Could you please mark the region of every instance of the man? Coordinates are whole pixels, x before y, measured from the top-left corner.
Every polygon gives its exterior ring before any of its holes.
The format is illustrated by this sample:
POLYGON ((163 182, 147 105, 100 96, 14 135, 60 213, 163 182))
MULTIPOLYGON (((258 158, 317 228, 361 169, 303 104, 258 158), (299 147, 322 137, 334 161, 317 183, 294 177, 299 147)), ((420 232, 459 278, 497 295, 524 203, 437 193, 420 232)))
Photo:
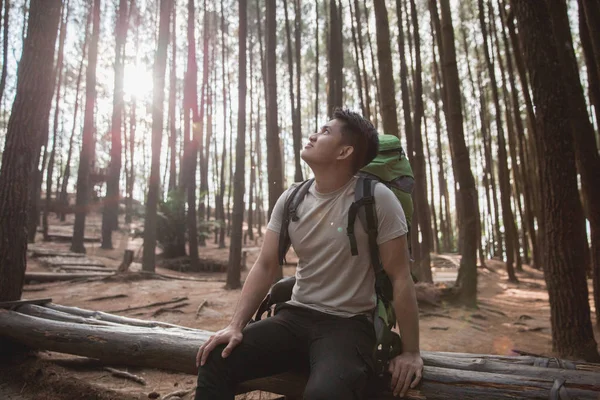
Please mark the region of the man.
MULTIPOLYGON (((375 158, 378 147, 377 132, 371 123, 355 112, 337 109, 331 120, 316 133, 311 135, 301 155, 314 174, 315 180, 297 211, 300 220, 289 223, 289 236, 299 258, 294 289, 290 301, 278 307, 274 316, 246 326, 268 291, 278 269, 278 243, 284 206, 289 190, 280 197, 273 211, 259 256, 245 282, 237 308, 229 325, 217 333, 199 348, 197 359, 199 369, 196 399, 234 399, 234 386, 240 382, 300 368, 308 369, 309 376, 304 395, 306 400, 328 399, 363 399, 368 382, 372 375, 375 338, 372 317, 376 303, 374 274, 370 262, 368 236, 360 223, 356 223, 355 233, 358 244, 358 255, 352 256, 346 231, 348 209, 354 200, 355 173, 375 158)), ((419 349, 418 311, 413 283, 410 274, 406 236, 407 228, 403 211, 394 194, 383 184, 377 184, 374 192, 378 223, 378 244, 383 267, 392 281, 394 293, 393 304, 403 340, 403 353, 390 361, 391 389, 395 395, 403 396, 420 381, 423 364, 419 349)))

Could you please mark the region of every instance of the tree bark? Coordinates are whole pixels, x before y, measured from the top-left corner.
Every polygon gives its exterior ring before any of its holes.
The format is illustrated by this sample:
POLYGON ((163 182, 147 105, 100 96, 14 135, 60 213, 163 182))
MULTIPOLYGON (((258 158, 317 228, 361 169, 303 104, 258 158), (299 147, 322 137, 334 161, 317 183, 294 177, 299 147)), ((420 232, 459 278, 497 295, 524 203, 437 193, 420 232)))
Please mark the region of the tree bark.
POLYGON ((381 113, 383 124, 383 133, 394 135, 400 137, 396 107, 394 74, 391 56, 390 39, 388 16, 386 6, 384 0, 375 0, 373 3, 376 21, 377 55, 379 70, 380 90, 381 113))
POLYGON ((479 20, 483 38, 484 56, 490 80, 490 88, 492 93, 495 109, 496 124, 498 145, 498 169, 503 223, 505 232, 504 239, 506 251, 506 267, 508 274, 508 278, 510 282, 518 282, 514 269, 515 240, 516 230, 511 204, 511 189, 509 177, 509 171, 502 116, 502 111, 498 91, 498 87, 496 79, 494 65, 492 64, 489 47, 487 27, 485 19, 485 9, 483 0, 478 0, 479 16, 479 20))
POLYGON ((581 46, 583 50, 584 57, 587 70, 588 85, 590 101, 594 107, 595 111, 597 130, 600 130, 600 68, 594 55, 594 49, 592 44, 592 40, 585 12, 585 7, 582 0, 578 0, 579 29, 580 33, 581 46))
POLYGON ((266 85, 267 89, 266 96, 267 129, 267 161, 268 177, 269 199, 269 218, 277 200, 283 192, 283 169, 280 148, 280 142, 278 129, 277 96, 276 57, 276 5, 271 2, 266 2, 266 85))
POLYGON ((561 68, 560 58, 551 24, 551 16, 545 2, 532 2, 525 0, 513 0, 512 4, 516 15, 527 65, 532 82, 533 94, 537 112, 536 119, 536 145, 542 157, 538 158, 540 177, 539 190, 543 188, 542 205, 542 217, 546 227, 541 236, 544 243, 544 273, 550 299, 553 347, 560 355, 596 361, 600 360, 591 324, 587 285, 582 251, 585 234, 583 211, 578 196, 574 150, 571 136, 563 133, 569 131, 570 109, 568 103, 577 99, 566 101, 568 94, 562 82, 567 77, 561 68))
MULTIPOLYGON (((284 0, 283 4, 285 19, 286 43, 288 67, 289 83, 290 107, 291 107, 293 148, 294 156, 294 164, 295 168, 294 181, 299 182, 303 181, 302 167, 300 162, 301 138, 300 126, 299 126, 298 122, 299 109, 296 108, 296 97, 294 94, 294 87, 295 83, 294 78, 294 72, 293 49, 291 37, 291 30, 289 21, 287 0, 284 0)), ((298 91, 297 95, 300 95, 298 91)))
POLYGON ((164 93, 167 57, 167 49, 169 41, 169 20, 173 7, 173 0, 160 0, 160 15, 158 41, 154 64, 152 128, 152 157, 145 216, 142 271, 155 272, 155 255, 157 231, 157 207, 160 196, 160 161, 164 115, 164 93))
POLYGON ((446 108, 448 115, 449 140, 455 177, 459 187, 457 195, 457 207, 464 211, 460 214, 459 225, 459 231, 462 255, 457 285, 460 289, 460 303, 472 307, 476 305, 477 287, 477 270, 476 263, 478 222, 476 213, 467 210, 478 210, 478 198, 474 179, 471 170, 469 153, 465 143, 463 125, 460 84, 457 67, 453 28, 449 0, 441 0, 441 31, 443 50, 442 69, 446 91, 446 108))
MULTIPOLYGON (((424 116, 423 91, 421 57, 421 43, 416 5, 414 0, 410 0, 411 12, 411 17, 414 35, 415 53, 415 78, 414 87, 415 105, 413 130, 414 150, 413 164, 415 175, 415 192, 418 205, 416 211, 418 215, 419 227, 421 234, 421 241, 419 250, 420 258, 420 265, 419 269, 422 281, 427 282, 433 282, 431 268, 430 254, 432 246, 432 239, 431 216, 429 211, 427 191, 427 176, 425 159, 423 145, 423 136, 421 132, 421 123, 424 116)), ((407 135, 412 134, 408 130, 407 135)))
POLYGON ((177 189, 177 165, 176 161, 178 158, 177 146, 176 111, 177 85, 177 77, 176 73, 177 65, 177 44, 176 40, 177 24, 177 12, 174 10, 171 23, 171 48, 172 52, 171 59, 170 73, 168 117, 169 125, 169 142, 170 156, 168 188, 169 193, 177 189))
POLYGON ((102 241, 101 248, 108 249, 112 249, 112 232, 118 228, 118 215, 120 199, 120 179, 122 163, 122 136, 124 105, 124 55, 128 26, 128 19, 127 0, 120 0, 115 32, 116 39, 115 50, 113 109, 111 123, 111 142, 110 159, 106 187, 106 194, 103 205, 102 224, 102 241))
POLYGON ((27 232, 26 228, 28 199, 31 174, 36 166, 32 162, 39 150, 39 143, 49 116, 53 93, 54 82, 53 75, 55 44, 57 36, 62 2, 57 0, 31 0, 27 32, 27 36, 23 44, 23 51, 17 74, 16 94, 9 119, 0 175, 0 301, 18 300, 21 296, 26 266, 27 232))
POLYGON ((206 97, 207 97, 209 74, 212 65, 210 62, 209 41, 212 34, 207 13, 206 0, 204 0, 204 24, 205 28, 203 32, 203 75, 200 96, 200 101, 199 114, 197 122, 200 164, 200 192, 198 210, 198 218, 200 222, 200 229, 201 233, 198 239, 198 244, 203 247, 206 246, 206 227, 207 205, 208 192, 209 188, 208 183, 208 151, 210 147, 208 141, 208 135, 204 136, 205 127, 209 127, 205 120, 206 97))
POLYGON ((198 122, 197 83, 197 72, 195 31, 195 9, 194 0, 189 0, 187 5, 188 11, 187 39, 188 43, 187 66, 185 77, 184 102, 184 138, 187 150, 184 150, 184 158, 182 171, 186 171, 186 177, 181 179, 185 182, 185 188, 187 191, 187 226, 189 247, 190 261, 192 268, 196 267, 199 263, 196 197, 196 171, 198 155, 198 144, 200 139, 197 134, 198 129, 195 125, 191 130, 190 121, 190 117, 194 122, 198 122))
POLYGON ((10 1, 11 0, 4 0, 4 5, 3 28, 3 61, 2 68, 0 76, 0 103, 1 103, 5 88, 7 74, 8 54, 9 30, 10 1))
POLYGON ((362 69, 362 74, 363 82, 361 82, 361 86, 363 85, 365 97, 365 118, 369 120, 371 119, 371 103, 370 88, 371 86, 368 79, 366 65, 365 60, 363 40, 362 26, 360 8, 358 0, 354 0, 354 11, 356 23, 356 30, 358 42, 358 46, 360 53, 360 61, 362 69))
POLYGON ((246 66, 247 34, 247 0, 239 0, 239 27, 238 31, 239 53, 238 122, 238 132, 236 146, 236 163, 234 181, 234 202, 232 216, 232 231, 229 256, 229 263, 227 271, 227 277, 226 288, 231 289, 236 289, 241 287, 240 277, 241 273, 243 222, 244 211, 245 163, 246 97, 247 89, 246 85, 247 77, 246 66))
MULTIPOLYGON (((591 259, 593 275, 594 297, 596 309, 596 317, 600 316, 600 264, 600 204, 598 200, 600 196, 600 157, 595 139, 595 133, 588 114, 585 98, 579 75, 579 70, 574 51, 566 5, 564 0, 548 0, 549 8, 552 19, 558 52, 558 56, 561 63, 567 97, 568 115, 570 122, 575 152, 577 169, 581 177, 584 212, 590 224, 591 238, 591 259)), ((600 325, 598 318, 596 323, 600 325)))
POLYGON ((329 0, 329 25, 328 48, 328 81, 327 96, 327 115, 330 116, 335 108, 343 106, 343 43, 342 22, 340 16, 341 7, 338 7, 337 0, 329 0))
POLYGON ((95 137, 94 114, 96 95, 96 70, 98 54, 98 45, 100 29, 100 0, 94 0, 92 15, 92 36, 89 51, 88 65, 86 72, 86 100, 84 116, 84 123, 77 182, 77 190, 74 227, 71 247, 71 251, 85 254, 84 239, 85 221, 90 197, 91 189, 89 180, 95 151, 95 137))
POLYGON ((66 28, 69 17, 69 1, 63 7, 62 13, 60 26, 59 43, 56 70, 57 83, 56 84, 56 96, 55 109, 53 121, 53 132, 52 149, 49 158, 46 179, 46 190, 45 203, 43 212, 42 225, 44 240, 47 240, 48 230, 48 219, 49 209, 51 204, 52 190, 53 174, 56 155, 56 150, 58 139, 58 122, 60 114, 60 106, 63 71, 64 49, 66 34, 66 28))

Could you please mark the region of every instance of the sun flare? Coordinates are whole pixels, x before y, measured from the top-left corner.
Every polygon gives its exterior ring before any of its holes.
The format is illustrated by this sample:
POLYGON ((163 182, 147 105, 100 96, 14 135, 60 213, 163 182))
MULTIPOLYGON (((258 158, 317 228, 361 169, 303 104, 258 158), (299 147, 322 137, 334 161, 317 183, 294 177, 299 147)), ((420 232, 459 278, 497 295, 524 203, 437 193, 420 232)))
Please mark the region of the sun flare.
POLYGON ((136 98, 141 99, 151 95, 153 82, 152 77, 152 73, 144 66, 133 64, 125 64, 124 75, 124 93, 127 98, 136 98))

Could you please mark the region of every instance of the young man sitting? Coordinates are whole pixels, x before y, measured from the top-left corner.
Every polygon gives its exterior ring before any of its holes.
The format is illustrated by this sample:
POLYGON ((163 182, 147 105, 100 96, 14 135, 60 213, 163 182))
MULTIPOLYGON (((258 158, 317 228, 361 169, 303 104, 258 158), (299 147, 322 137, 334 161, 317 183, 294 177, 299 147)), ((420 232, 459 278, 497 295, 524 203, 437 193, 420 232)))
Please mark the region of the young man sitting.
MULTIPOLYGON (((199 369, 196 399, 234 399, 234 388, 240 382, 302 368, 310 372, 303 399, 363 399, 374 368, 373 355, 376 341, 372 314, 376 305, 375 276, 370 262, 368 236, 359 222, 354 226, 359 255, 353 256, 346 231, 349 207, 353 203, 357 171, 374 159, 378 149, 377 133, 372 124, 357 113, 338 109, 320 131, 311 135, 300 156, 313 171, 315 180, 297 210, 299 219, 289 223, 289 235, 298 259, 295 284, 290 301, 277 307, 276 314, 272 317, 247 325, 268 291, 279 269, 278 244, 285 202, 291 190, 284 192, 277 202, 270 219, 259 256, 244 284, 239 302, 230 324, 218 332, 200 347, 197 356, 199 369)), ((402 338, 403 352, 389 362, 390 388, 395 395, 404 396, 409 388, 417 385, 421 378, 423 364, 419 348, 418 308, 410 271, 406 236, 407 226, 403 210, 395 195, 384 184, 377 184, 374 191, 378 228, 377 243, 382 264, 393 285, 393 304, 402 338)))

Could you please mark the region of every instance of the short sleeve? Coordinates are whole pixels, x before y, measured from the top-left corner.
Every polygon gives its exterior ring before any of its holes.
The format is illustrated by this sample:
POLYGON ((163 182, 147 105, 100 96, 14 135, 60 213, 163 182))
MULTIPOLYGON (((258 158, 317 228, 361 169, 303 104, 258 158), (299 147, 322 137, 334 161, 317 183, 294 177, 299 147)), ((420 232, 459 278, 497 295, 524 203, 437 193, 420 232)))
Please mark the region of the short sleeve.
POLYGON ((377 243, 381 244, 398 237, 407 234, 408 230, 405 214, 400 202, 391 190, 383 184, 378 183, 375 187, 374 192, 378 222, 378 234, 377 243))
POLYGON ((277 201, 271 215, 267 228, 268 229, 277 233, 280 233, 283 213, 286 201, 291 188, 287 189, 289 190, 284 191, 277 201))

